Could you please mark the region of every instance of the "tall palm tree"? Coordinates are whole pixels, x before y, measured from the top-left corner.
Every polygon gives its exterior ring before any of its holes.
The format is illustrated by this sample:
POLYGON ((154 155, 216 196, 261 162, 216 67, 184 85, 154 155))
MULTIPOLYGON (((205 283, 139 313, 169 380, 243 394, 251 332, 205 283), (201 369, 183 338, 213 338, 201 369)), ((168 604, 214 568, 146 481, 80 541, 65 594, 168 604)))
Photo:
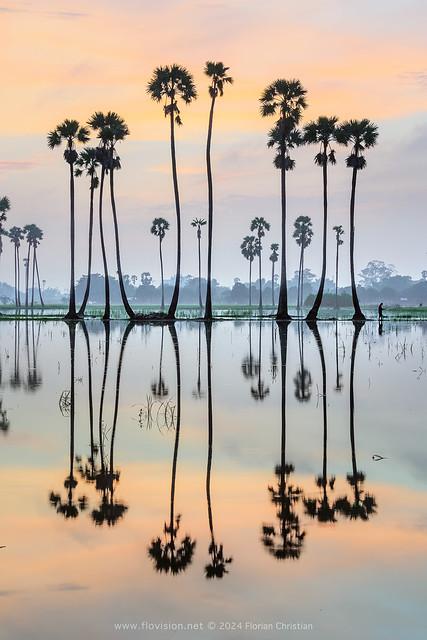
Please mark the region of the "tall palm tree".
POLYGON ((35 279, 35 275, 37 275, 39 297, 41 306, 44 306, 40 283, 40 278, 37 257, 37 249, 41 242, 43 238, 43 231, 36 225, 30 225, 32 228, 30 235, 30 240, 33 251, 32 260, 32 284, 31 303, 31 307, 35 306, 34 305, 35 279))
POLYGON ((75 146, 76 142, 85 143, 89 140, 89 132, 87 128, 79 124, 77 120, 72 120, 66 119, 48 134, 47 139, 48 146, 51 150, 60 145, 64 142, 66 146, 64 153, 64 159, 69 164, 70 198, 70 286, 69 308, 65 318, 71 320, 78 320, 78 315, 76 311, 75 286, 75 220, 74 175, 74 166, 78 156, 75 146))
POLYGON ((207 354, 207 363, 208 415, 208 450, 206 480, 206 492, 208 511, 208 517, 210 533, 211 538, 208 550, 211 557, 210 563, 205 566, 205 574, 207 579, 216 578, 222 578, 228 571, 226 566, 232 562, 232 558, 224 555, 223 545, 215 541, 211 494, 211 479, 213 448, 213 413, 212 390, 212 378, 211 337, 212 327, 210 323, 205 322, 205 330, 207 354))
POLYGON ((31 250, 33 246, 34 238, 37 232, 36 229, 38 228, 33 224, 29 224, 24 226, 23 230, 25 234, 25 238, 28 246, 27 251, 27 255, 24 259, 25 271, 25 306, 28 310, 29 302, 29 276, 31 264, 31 250))
POLYGON ((159 217, 152 220, 151 233, 159 238, 159 253, 160 257, 161 279, 161 310, 163 313, 164 307, 164 275, 163 264, 162 245, 166 232, 169 228, 169 222, 163 218, 159 217))
POLYGON ((94 193, 99 185, 99 179, 97 175, 97 170, 99 167, 98 153, 96 148, 88 147, 82 150, 76 161, 75 177, 80 177, 84 172, 86 176, 90 178, 89 189, 90 198, 89 211, 88 249, 88 261, 86 287, 83 299, 79 311, 79 316, 84 316, 87 303, 89 298, 91 277, 92 256, 93 246, 93 230, 94 208, 94 193))
POLYGON ((0 197, 0 259, 3 251, 3 235, 8 235, 4 228, 4 225, 7 220, 7 215, 10 210, 11 206, 10 199, 6 196, 0 197))
POLYGON ((274 160, 274 166, 281 171, 281 225, 282 229, 281 238, 282 255, 281 260, 281 276, 277 320, 291 321, 288 311, 286 261, 286 227, 287 207, 286 172, 294 168, 296 162, 289 156, 289 151, 303 143, 303 138, 297 127, 301 119, 303 112, 307 105, 305 97, 306 91, 298 80, 290 80, 278 79, 266 88, 260 98, 261 106, 261 113, 262 117, 278 116, 278 120, 269 133, 268 146, 276 149, 277 153, 274 160))
POLYGON ((327 170, 329 164, 336 165, 335 152, 331 145, 335 140, 335 134, 338 118, 334 116, 332 117, 320 116, 317 120, 309 123, 304 127, 304 134, 305 142, 311 144, 319 144, 320 148, 314 159, 316 165, 322 168, 323 178, 323 229, 322 252, 322 269, 318 291, 312 307, 307 316, 307 321, 316 321, 323 296, 326 276, 327 248, 328 199, 328 174, 327 170))
POLYGON ((272 252, 269 258, 272 264, 272 305, 274 308, 275 304, 275 265, 278 260, 278 256, 279 244, 275 243, 271 244, 270 249, 272 252))
POLYGON ((298 281, 298 288, 297 305, 298 311, 303 306, 304 272, 304 253, 306 248, 310 245, 313 235, 311 218, 308 216, 298 216, 294 223, 294 231, 293 236, 295 239, 297 244, 300 248, 299 276, 298 281))
POLYGON ((262 272, 261 267, 262 245, 262 239, 265 235, 265 231, 268 231, 270 228, 270 224, 262 217, 256 217, 251 221, 250 231, 256 231, 259 244, 259 251, 258 255, 259 259, 259 312, 262 313, 262 272))
POLYGON ((344 233, 342 225, 337 225, 333 227, 333 231, 335 231, 336 245, 336 250, 335 273, 335 305, 338 309, 338 287, 339 265, 339 248, 343 243, 341 237, 344 233))
POLYGON ((197 229, 198 253, 198 283, 199 305, 200 309, 204 308, 203 307, 201 292, 201 234, 201 230, 202 226, 206 225, 206 220, 200 218, 196 218, 191 221, 191 226, 197 229))
POLYGON ((197 98, 197 93, 193 78, 189 71, 183 66, 174 64, 170 66, 157 67, 154 71, 146 91, 155 102, 165 101, 163 108, 165 117, 169 117, 170 125, 170 140, 172 169, 177 225, 177 255, 175 285, 168 313, 169 318, 175 318, 179 295, 181 271, 181 215, 178 180, 176 161, 175 138, 175 125, 182 126, 182 121, 178 102, 179 98, 187 105, 197 98))
POLYGON ((20 292, 20 258, 19 253, 21 242, 25 238, 25 233, 23 229, 16 226, 10 227, 9 234, 8 234, 11 242, 14 244, 14 269, 15 297, 15 303, 17 307, 21 307, 20 292))
POLYGON ((208 252, 207 283, 205 313, 205 319, 208 320, 212 319, 212 262, 213 228, 213 185, 211 161, 211 147, 213 123, 214 111, 216 99, 223 96, 224 89, 224 85, 233 83, 232 77, 228 75, 229 67, 224 66, 223 62, 215 62, 207 61, 203 72, 210 78, 209 93, 211 100, 206 148, 207 177, 208 183, 208 252))
POLYGON ((241 252, 244 257, 249 261, 249 306, 251 309, 252 303, 252 264, 256 256, 260 254, 260 244, 258 239, 253 236, 245 236, 240 246, 241 252))
POLYGON ((367 119, 360 120, 352 120, 345 122, 338 127, 336 131, 336 139, 340 144, 351 145, 351 151, 346 160, 347 167, 352 169, 352 179, 350 205, 350 267, 352 295, 354 310, 353 320, 357 322, 363 322, 365 317, 361 310, 358 298, 355 279, 354 262, 355 208, 355 200, 357 176, 358 171, 363 170, 366 166, 366 160, 363 152, 367 149, 372 148, 376 144, 378 136, 378 129, 376 125, 367 119))

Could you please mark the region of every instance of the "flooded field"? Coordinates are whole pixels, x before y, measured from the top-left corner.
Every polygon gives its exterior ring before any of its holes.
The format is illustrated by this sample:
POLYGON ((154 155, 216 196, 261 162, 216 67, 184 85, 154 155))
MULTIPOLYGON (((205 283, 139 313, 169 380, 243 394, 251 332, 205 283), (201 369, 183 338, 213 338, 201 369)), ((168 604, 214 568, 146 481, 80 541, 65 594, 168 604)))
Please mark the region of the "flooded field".
POLYGON ((357 329, 349 322, 323 322, 313 329, 300 322, 279 328, 275 322, 241 321, 215 323, 211 329, 197 322, 182 322, 172 326, 137 326, 93 320, 77 326, 32 320, 0 324, 0 638, 7 640, 140 637, 159 638, 277 638, 295 635, 316 638, 424 639, 427 560, 427 323, 368 323, 357 329))

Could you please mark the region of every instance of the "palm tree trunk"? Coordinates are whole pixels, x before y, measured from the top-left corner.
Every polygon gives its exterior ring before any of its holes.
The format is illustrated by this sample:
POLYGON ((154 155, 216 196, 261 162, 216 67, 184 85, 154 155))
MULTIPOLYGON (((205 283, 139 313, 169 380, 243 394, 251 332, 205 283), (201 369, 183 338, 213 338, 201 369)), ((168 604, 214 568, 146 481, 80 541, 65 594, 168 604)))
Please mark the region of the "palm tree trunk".
POLYGON ((360 322, 354 325, 354 332, 352 344, 349 385, 350 387, 350 440, 351 444, 352 466, 354 482, 354 487, 356 500, 358 499, 359 491, 357 475, 357 466, 355 442, 354 423, 354 377, 355 361, 358 339, 363 323, 360 322))
POLYGON ((208 187, 208 253, 207 276, 207 284, 205 310, 204 319, 208 320, 212 319, 212 262, 213 225, 213 184, 211 162, 211 146, 213 122, 214 110, 216 96, 212 96, 209 118, 206 152, 207 175, 208 187))
POLYGON ((75 420, 75 324, 69 323, 68 327, 69 331, 70 355, 70 453, 69 496, 71 498, 73 487, 74 452, 74 442, 75 420))
POLYGON ((275 268, 275 264, 273 260, 272 263, 272 303, 273 309, 275 304, 275 299, 274 282, 275 268))
POLYGON ((89 415, 90 443, 91 461, 90 459, 91 469, 91 474, 93 479, 95 468, 95 454, 94 431, 94 421, 93 398, 92 366, 89 336, 85 322, 82 322, 82 326, 85 339, 87 355, 88 383, 88 393, 89 415))
POLYGON ((124 285, 121 264, 118 223, 114 191, 114 170, 111 166, 110 173, 110 195, 113 217, 115 240, 116 258, 120 291, 123 304, 127 314, 130 319, 134 318, 135 314, 128 301, 124 285))
POLYGON ((104 283, 105 295, 103 320, 110 320, 110 294, 109 277, 104 235, 103 222, 103 198, 105 175, 105 168, 102 167, 100 180, 99 201, 99 222, 102 256, 104 272, 104 283))
POLYGON ((212 464, 213 442, 213 414, 212 397, 211 344, 211 324, 205 323, 206 346, 207 352, 207 380, 208 402, 208 453, 206 479, 206 491, 208 511, 208 517, 210 533, 211 533, 212 546, 214 546, 214 538, 213 519, 211 499, 211 474, 212 464))
POLYGON ((318 315, 323 296, 325 283, 326 273, 327 249, 327 215, 328 211, 327 182, 327 172, 326 149, 324 149, 323 179, 323 231, 322 254, 322 269, 318 292, 312 307, 307 316, 307 321, 315 321, 318 315))
POLYGON ((298 276, 297 297, 297 312, 299 316, 300 303, 300 299, 301 281, 301 275, 302 255, 302 244, 301 246, 300 256, 299 265, 298 276))
POLYGON ((133 322, 129 322, 126 327, 122 339, 117 370, 115 390, 114 412, 113 415, 112 429, 110 447, 110 475, 113 479, 114 469, 114 463, 113 459, 114 455, 114 447, 117 423, 119 403, 121 378, 123 358, 126 345, 129 334, 133 326, 133 322))
POLYGON ((92 252, 93 242, 93 229, 94 207, 94 177, 91 175, 90 196, 89 226, 89 234, 88 238, 89 242, 88 251, 88 269, 86 285, 84 296, 78 314, 83 317, 85 312, 86 306, 89 298, 91 277, 92 252))
POLYGON ((286 222, 287 212, 286 189, 286 171, 284 166, 285 162, 285 154, 283 149, 281 153, 282 158, 281 175, 281 207, 282 211, 281 230, 281 241, 282 245, 281 260, 281 272, 279 296, 278 306, 276 318, 278 320, 289 322, 291 319, 288 310, 287 279, 286 266, 286 222))
POLYGON ((338 309, 338 277, 339 257, 339 241, 337 238, 336 255, 335 276, 335 299, 336 309, 338 309))
POLYGON ((31 246, 29 242, 28 244, 27 260, 26 267, 26 288, 25 301, 25 305, 26 309, 28 309, 29 299, 29 275, 30 255, 30 250, 31 246))
POLYGON ((175 283, 172 297, 168 312, 169 319, 174 319, 175 317, 179 297, 181 270, 181 216, 177 170, 176 161, 175 140, 174 117, 174 112, 171 108, 170 115, 170 141, 173 183, 176 213, 177 229, 177 255, 176 270, 175 283))
POLYGON ((198 241, 198 284, 199 302, 199 306, 201 310, 203 307, 201 291, 201 232, 199 228, 197 233, 198 241))
POLYGON ((281 358, 281 439, 281 453, 280 476, 280 494, 282 498, 282 514, 285 514, 285 505, 283 504, 285 500, 286 482, 286 476, 285 472, 286 462, 286 383, 287 361, 287 342, 288 324, 278 324, 281 358))
POLYGON ((262 273, 261 256, 262 252, 260 246, 259 259, 259 313, 262 314, 262 276, 261 278, 262 273))
POLYGON ((350 263, 351 283, 352 297, 354 309, 353 321, 362 322, 366 319, 361 310, 358 298, 355 280, 354 259, 354 242, 355 226, 354 222, 355 206, 355 197, 357 174, 357 169, 353 167, 350 208, 350 263))
POLYGON ((301 299, 300 303, 301 305, 301 309, 303 309, 304 301, 304 246, 302 246, 302 255, 301 274, 301 299))
POLYGON ((75 206, 74 183, 74 171, 73 169, 74 165, 71 161, 69 164, 70 170, 70 250, 71 248, 70 257, 70 288, 69 307, 68 312, 65 317, 67 319, 74 320, 78 318, 76 311, 75 290, 75 206))
POLYGON ((161 274, 161 310, 163 313, 164 309, 164 275, 163 266, 162 245, 162 240, 160 236, 159 245, 160 260, 161 274))
POLYGON ((105 336, 105 342, 104 365, 102 382, 100 399, 99 412, 98 432, 101 467, 101 472, 103 476, 105 473, 104 454, 103 439, 103 415, 105 392, 109 360, 110 338, 110 327, 109 322, 103 320, 105 336))
POLYGON ((18 292, 17 277, 17 248, 15 244, 14 251, 14 273, 15 293, 15 306, 18 307, 18 295, 17 290, 18 292))
POLYGON ((31 304, 32 309, 34 306, 34 299, 35 279, 35 246, 33 246, 32 266, 32 285, 31 304))
POLYGON ((177 461, 179 444, 181 417, 181 383, 180 364, 179 343, 175 327, 173 324, 169 324, 169 329, 174 348, 176 369, 177 399, 177 406, 175 436, 171 481, 170 515, 170 519, 171 537, 174 525, 174 505, 175 493, 176 479, 177 461))
POLYGON ((252 280, 252 261, 250 258, 249 263, 249 306, 251 311, 252 303, 252 292, 251 288, 252 280))
POLYGON ((39 272, 37 256, 36 247, 34 250, 34 255, 36 271, 38 286, 39 295, 41 306, 44 307, 44 301, 42 295, 40 283, 40 279, 39 272))
POLYGON ((19 247, 17 247, 17 297, 18 307, 21 307, 20 288, 20 256, 19 247))

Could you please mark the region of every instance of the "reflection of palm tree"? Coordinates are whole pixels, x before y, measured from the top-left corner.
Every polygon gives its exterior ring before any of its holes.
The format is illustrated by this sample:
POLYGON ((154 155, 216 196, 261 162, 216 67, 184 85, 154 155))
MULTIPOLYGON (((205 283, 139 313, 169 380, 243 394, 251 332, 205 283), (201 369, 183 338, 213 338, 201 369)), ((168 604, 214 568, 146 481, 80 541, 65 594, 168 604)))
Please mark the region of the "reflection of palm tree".
POLYGON ((196 388, 193 392, 193 397, 200 399, 204 397, 204 393, 201 387, 201 323, 198 323, 198 346, 197 357, 198 361, 197 368, 197 379, 196 388))
POLYGON ((260 362, 257 362, 254 358, 252 352, 252 324, 249 320, 249 354, 243 359, 242 363, 241 368, 244 378, 249 379, 253 379, 258 373, 260 365, 260 362))
POLYGON ((271 353, 271 363, 272 375, 272 379, 273 383, 276 379, 277 375, 277 366, 278 360, 277 355, 275 349, 276 338, 275 331, 275 326, 276 326, 274 322, 272 322, 271 327, 271 348, 272 346, 271 353))
POLYGON ((350 436, 352 459, 352 472, 347 475, 347 480, 349 484, 353 489, 353 495, 350 500, 346 496, 337 500, 336 505, 337 510, 344 516, 351 519, 355 519, 368 520, 370 515, 375 514, 377 505, 374 496, 365 492, 363 485, 365 478, 365 474, 357 468, 354 426, 354 377, 355 359, 358 339, 363 323, 355 323, 351 355, 350 378, 349 382, 350 388, 350 436))
POLYGON ((81 463, 79 470, 82 477, 88 482, 94 482, 97 474, 99 472, 96 467, 96 458, 99 451, 99 446, 95 443, 94 434, 94 419, 93 396, 92 365, 89 336, 85 322, 82 322, 82 327, 85 339, 87 354, 88 380, 88 394, 89 416, 90 444, 90 453, 85 464, 81 463))
POLYGON ((27 380, 26 389, 29 391, 36 391, 43 381, 37 369, 37 354, 40 336, 41 325, 39 321, 38 325, 37 342, 35 338, 35 331, 34 320, 31 320, 31 357, 30 355, 29 332, 28 319, 25 320, 25 343, 27 355, 27 380))
POLYGON ((7 410, 3 409, 3 401, 4 400, 0 399, 0 431, 4 434, 5 434, 9 431, 10 423, 10 422, 7 416, 7 410))
POLYGON ((259 330, 258 353, 258 373, 257 386, 251 386, 251 394, 254 399, 262 401, 269 395, 270 391, 269 387, 265 387, 265 382, 261 378, 262 356, 262 323, 260 320, 259 325, 259 330))
POLYGON ((289 483, 289 479, 294 470, 294 466, 286 461, 286 376, 287 354, 287 341, 288 323, 279 323, 282 381, 281 416, 282 429, 281 438, 281 462, 276 467, 275 472, 277 479, 277 488, 269 486, 272 501, 276 508, 276 515, 280 523, 278 531, 274 525, 264 524, 262 528, 262 542, 271 554, 277 559, 298 559, 301 553, 305 532, 301 530, 299 516, 295 511, 295 507, 302 496, 302 489, 289 483))
POLYGON ((322 475, 316 478, 316 485, 322 490, 320 498, 310 499, 304 499, 306 513, 313 518, 317 518, 319 522, 336 522, 335 515, 335 504, 330 504, 328 494, 328 487, 333 490, 335 482, 335 477, 331 476, 328 480, 327 471, 327 400, 326 393, 327 389, 326 376, 326 367, 322 341, 316 323, 310 323, 309 325, 313 332, 319 352, 321 362, 322 378, 322 404, 323 426, 323 464, 322 475))
POLYGON ((208 398, 208 454, 206 480, 206 494, 207 498, 209 526, 211 539, 208 550, 211 557, 210 563, 205 566, 205 572, 206 578, 221 578, 228 572, 226 565, 232 563, 232 558, 224 556, 223 544, 219 544, 215 541, 211 497, 211 476, 213 443, 213 418, 212 395, 211 333, 212 329, 211 324, 207 322, 205 326, 207 353, 207 376, 208 398))
POLYGON ((159 369, 158 380, 151 384, 151 389, 153 396, 157 399, 161 399, 168 395, 169 391, 162 374, 163 349, 164 339, 164 324, 161 327, 161 345, 160 350, 159 369))
POLYGON ((177 462, 180 432, 181 416, 181 384, 180 363, 179 344, 176 330, 173 324, 169 324, 169 328, 174 348, 176 368, 177 400, 177 416, 171 480, 170 513, 169 525, 165 522, 163 530, 164 536, 164 541, 159 537, 153 539, 148 549, 148 554, 154 562, 155 569, 160 572, 176 574, 183 572, 192 561, 193 556, 196 543, 189 535, 185 535, 178 547, 176 541, 177 535, 180 527, 181 515, 179 514, 175 516, 175 493, 177 462))
POLYGON ((335 390, 337 391, 341 391, 343 387, 342 382, 342 375, 339 371, 338 350, 338 323, 336 320, 335 325, 335 348, 336 370, 336 383, 335 390))
MULTIPOLYGON (((116 377, 114 409, 110 445, 109 463, 108 466, 103 458, 104 454, 104 447, 100 447, 101 457, 101 469, 96 478, 96 489, 100 491, 101 497, 100 506, 92 511, 92 519, 97 526, 106 523, 110 526, 114 526, 124 515, 128 508, 126 505, 118 501, 114 496, 115 488, 115 484, 120 480, 120 472, 114 469, 114 448, 118 415, 121 377, 123 360, 126 345, 129 334, 134 324, 130 322, 126 327, 125 331, 122 338, 116 377)), ((105 366, 103 384, 104 388, 107 369, 105 366)), ((108 367, 108 359, 106 353, 106 363, 108 367)), ((104 400, 104 393, 102 396, 102 403, 104 400)))
POLYGON ((64 482, 64 486, 67 490, 67 499, 63 501, 60 494, 53 491, 50 494, 50 503, 56 510, 56 512, 61 514, 67 519, 71 518, 74 519, 78 517, 80 511, 86 510, 87 504, 87 498, 83 496, 78 497, 77 503, 74 498, 74 491, 78 484, 74 474, 74 441, 75 419, 75 335, 76 327, 74 323, 68 323, 70 350, 70 390, 66 403, 60 403, 61 412, 65 415, 69 415, 70 421, 70 427, 69 474, 64 482))
POLYGON ((19 388, 22 384, 20 372, 20 330, 21 326, 19 321, 15 319, 14 328, 14 366, 13 373, 10 379, 10 384, 12 388, 19 388))
POLYGON ((305 368, 304 361, 304 326, 300 322, 298 325, 298 340, 299 346, 300 368, 294 379, 295 389, 295 397, 301 402, 306 402, 310 400, 311 396, 311 391, 312 381, 311 374, 308 369, 305 368))

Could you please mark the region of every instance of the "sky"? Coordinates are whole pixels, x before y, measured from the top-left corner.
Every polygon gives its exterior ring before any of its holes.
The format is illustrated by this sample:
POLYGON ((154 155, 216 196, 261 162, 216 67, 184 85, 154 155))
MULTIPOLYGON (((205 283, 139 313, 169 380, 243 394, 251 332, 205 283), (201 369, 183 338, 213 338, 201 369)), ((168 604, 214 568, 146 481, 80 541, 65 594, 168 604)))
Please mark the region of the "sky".
MULTIPOLYGON (((308 102, 304 123, 321 115, 372 119, 379 127, 378 146, 367 153, 368 168, 359 175, 356 217, 356 268, 358 273, 372 258, 394 264, 398 271, 416 277, 427 267, 426 222, 427 182, 427 45, 425 37, 427 6, 424 0, 361 0, 355 4, 332 0, 296 2, 285 0, 164 0, 160 3, 149 0, 58 1, 0 1, 2 91, 0 127, 0 195, 8 195, 12 203, 8 225, 38 224, 46 233, 39 254, 41 277, 51 286, 66 288, 69 276, 67 167, 59 150, 49 151, 45 134, 65 118, 76 118, 83 124, 95 110, 115 110, 124 117, 132 133, 120 146, 122 169, 116 180, 123 272, 137 275, 149 270, 157 282, 159 278, 158 244, 149 232, 152 218, 163 215, 172 225, 164 244, 166 277, 174 273, 176 231, 167 126, 161 106, 152 102, 145 91, 154 67, 177 62, 193 72, 199 96, 196 102, 182 109, 183 125, 177 133, 177 152, 183 220, 183 273, 197 274, 196 234, 190 223, 194 217, 207 217, 205 149, 209 99, 203 67, 207 60, 223 61, 235 80, 216 105, 212 156, 214 175, 215 204, 213 276, 228 286, 236 276, 247 281, 248 266, 238 247, 254 216, 264 216, 272 225, 265 239, 264 274, 270 274, 269 245, 280 240, 279 172, 272 166, 273 152, 265 147, 271 120, 260 118, 258 98, 265 87, 277 78, 299 78, 306 89, 308 102)), ((312 216, 314 239, 306 254, 306 266, 320 274, 322 205, 321 171, 313 164, 314 146, 295 151, 296 169, 289 175, 288 269, 291 276, 298 265, 298 249, 292 237, 293 220, 299 215, 312 216)), ((330 204, 328 276, 334 275, 333 225, 342 224, 346 233, 342 250, 341 284, 349 281, 348 244, 350 172, 345 166, 346 150, 337 148, 338 165, 330 170, 330 204)), ((82 177, 77 181, 77 275, 86 272, 89 183, 82 177)), ((13 251, 6 240, 2 260, 0 280, 13 281, 13 251)), ((110 207, 106 208, 111 273, 115 273, 110 207)), ((102 271, 97 227, 94 271, 102 271)))

